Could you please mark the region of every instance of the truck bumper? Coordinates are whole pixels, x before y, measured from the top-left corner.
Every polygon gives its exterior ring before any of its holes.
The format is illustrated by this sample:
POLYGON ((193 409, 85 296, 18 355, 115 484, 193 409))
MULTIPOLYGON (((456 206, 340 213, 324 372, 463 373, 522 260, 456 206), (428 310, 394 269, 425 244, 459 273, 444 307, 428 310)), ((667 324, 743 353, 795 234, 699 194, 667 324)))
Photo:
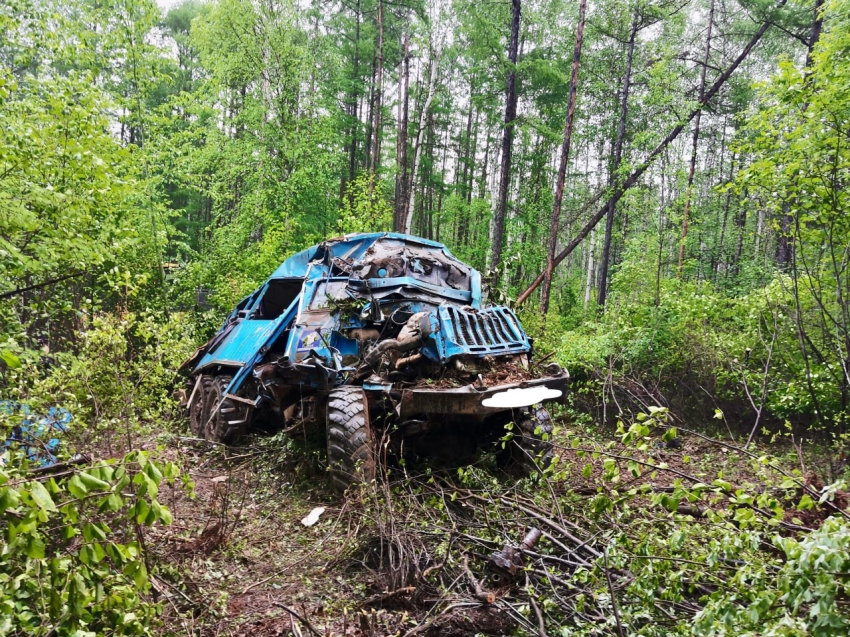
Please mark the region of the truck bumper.
POLYGON ((399 416, 404 419, 423 414, 463 415, 482 419, 497 413, 510 410, 509 408, 487 407, 481 402, 497 394, 513 389, 539 387, 561 391, 561 396, 557 401, 562 401, 565 397, 569 375, 565 370, 562 374, 526 381, 489 387, 479 387, 468 385, 462 387, 437 389, 425 388, 405 389, 401 391, 401 396, 397 408, 399 416))

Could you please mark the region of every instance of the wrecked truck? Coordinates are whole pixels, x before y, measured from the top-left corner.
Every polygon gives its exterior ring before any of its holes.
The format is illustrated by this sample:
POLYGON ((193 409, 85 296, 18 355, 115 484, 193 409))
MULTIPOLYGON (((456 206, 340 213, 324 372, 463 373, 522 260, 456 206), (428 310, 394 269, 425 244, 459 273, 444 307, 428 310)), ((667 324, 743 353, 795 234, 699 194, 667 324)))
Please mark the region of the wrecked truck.
POLYGON ((293 429, 302 425, 324 428, 330 476, 337 491, 375 477, 379 459, 387 452, 404 459, 446 450, 468 450, 501 441, 496 450, 498 464, 525 474, 546 465, 552 457, 551 420, 542 403, 563 397, 569 374, 553 363, 542 369, 534 364, 532 343, 511 308, 485 304, 480 273, 454 257, 442 243, 397 233, 368 233, 331 239, 289 257, 261 287, 240 302, 216 334, 183 365, 189 376, 186 392, 190 426, 195 436, 222 443, 232 443, 259 423, 293 429))

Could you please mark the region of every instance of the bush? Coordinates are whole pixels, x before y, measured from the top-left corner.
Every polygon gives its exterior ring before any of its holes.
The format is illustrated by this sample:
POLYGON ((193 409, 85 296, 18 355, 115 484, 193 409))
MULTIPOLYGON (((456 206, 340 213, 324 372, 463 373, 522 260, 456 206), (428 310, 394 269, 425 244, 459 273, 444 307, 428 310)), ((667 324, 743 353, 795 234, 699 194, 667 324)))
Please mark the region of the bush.
POLYGON ((0 458, 0 519, 7 539, 0 554, 0 635, 17 634, 38 635, 148 635, 159 607, 146 596, 150 588, 142 528, 158 523, 171 524, 171 513, 156 498, 161 484, 172 482, 180 475, 175 464, 152 462, 144 452, 132 452, 120 460, 109 460, 79 470, 32 474, 25 456, 9 448, 0 458))
MULTIPOLYGON (((626 384, 655 389, 654 403, 662 397, 679 410, 711 414, 719 404, 730 418, 752 424, 755 406, 761 405, 764 383, 764 407, 768 422, 791 421, 795 426, 818 426, 823 431, 840 431, 834 425, 845 417, 842 405, 842 381, 830 359, 803 358, 794 317, 795 304, 789 279, 779 274, 767 286, 738 297, 728 296, 708 283, 662 282, 658 305, 639 294, 613 294, 605 314, 563 334, 558 345, 558 359, 578 381, 606 379, 608 385, 626 384)), ((816 303, 802 292, 800 298, 801 313, 817 313, 816 303)))
POLYGON ((166 422, 176 413, 177 404, 173 396, 178 367, 195 348, 192 326, 180 313, 167 319, 151 313, 141 314, 121 312, 99 314, 92 319, 87 328, 79 335, 78 351, 58 353, 49 360, 34 351, 21 352, 21 367, 7 371, 10 391, 17 398, 38 407, 58 405, 66 408, 74 414, 76 421, 87 423, 85 430, 76 429, 88 444, 102 439, 112 448, 119 435, 125 439, 129 451, 133 437, 154 425, 166 422))

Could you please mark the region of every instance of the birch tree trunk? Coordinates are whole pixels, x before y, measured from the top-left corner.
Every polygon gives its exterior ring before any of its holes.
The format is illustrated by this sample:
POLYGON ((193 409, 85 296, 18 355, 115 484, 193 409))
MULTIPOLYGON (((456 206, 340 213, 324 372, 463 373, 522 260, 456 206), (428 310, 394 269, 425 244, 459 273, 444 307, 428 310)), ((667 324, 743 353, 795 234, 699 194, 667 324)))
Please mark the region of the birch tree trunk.
POLYGON ((433 98, 438 62, 437 56, 433 56, 430 62, 429 78, 426 99, 420 112, 416 142, 414 146, 414 153, 412 166, 410 176, 410 191, 406 214, 402 230, 405 234, 410 232, 412 225, 415 200, 415 184, 419 167, 423 138, 426 128, 426 120, 433 98))

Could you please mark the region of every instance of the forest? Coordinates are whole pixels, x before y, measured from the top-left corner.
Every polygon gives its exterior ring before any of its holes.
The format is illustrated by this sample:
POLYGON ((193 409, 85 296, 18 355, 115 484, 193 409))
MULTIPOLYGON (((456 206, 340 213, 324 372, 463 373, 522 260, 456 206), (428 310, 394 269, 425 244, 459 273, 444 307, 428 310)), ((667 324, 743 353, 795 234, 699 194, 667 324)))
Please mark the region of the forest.
POLYGON ((850 628, 850 0, 77 0, 3 0, 0 17, 0 441, 0 636, 177 635, 562 635, 841 636, 850 628), (490 451, 471 464, 386 467, 374 481, 337 496, 327 487, 324 451, 305 432, 259 432, 231 447, 192 438, 180 401, 181 365, 286 258, 333 236, 386 230, 443 242, 456 257, 480 271, 491 302, 512 307, 533 339, 536 358, 556 362, 571 374, 566 402, 552 408, 554 461, 538 474, 517 480, 498 471, 490 451), (499 580, 487 569, 491 554, 502 549, 516 555, 519 571, 499 580), (50 465, 36 461, 20 438, 21 426, 36 432, 37 454, 50 454, 50 465))

